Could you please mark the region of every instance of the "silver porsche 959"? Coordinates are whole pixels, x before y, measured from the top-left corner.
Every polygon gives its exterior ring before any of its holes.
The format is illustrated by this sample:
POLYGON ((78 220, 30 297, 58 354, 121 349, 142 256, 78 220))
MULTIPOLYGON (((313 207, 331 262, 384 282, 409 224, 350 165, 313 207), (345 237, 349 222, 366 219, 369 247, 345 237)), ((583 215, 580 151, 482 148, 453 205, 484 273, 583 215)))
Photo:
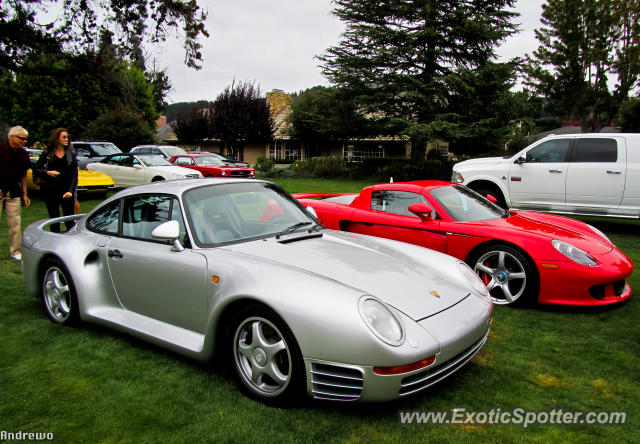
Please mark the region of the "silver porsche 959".
POLYGON ((312 213, 274 183, 251 180, 194 179, 153 183, 118 192, 87 214, 40 221, 30 225, 23 233, 23 275, 28 292, 42 299, 45 312, 54 323, 67 324, 84 321, 111 327, 199 360, 227 359, 240 389, 249 396, 270 404, 286 404, 305 392, 314 399, 342 401, 384 401, 412 395, 451 375, 473 357, 486 341, 493 307, 485 286, 466 264, 450 256, 396 241, 324 229, 312 213), (48 231, 49 225, 75 219, 75 226, 63 234, 48 231))

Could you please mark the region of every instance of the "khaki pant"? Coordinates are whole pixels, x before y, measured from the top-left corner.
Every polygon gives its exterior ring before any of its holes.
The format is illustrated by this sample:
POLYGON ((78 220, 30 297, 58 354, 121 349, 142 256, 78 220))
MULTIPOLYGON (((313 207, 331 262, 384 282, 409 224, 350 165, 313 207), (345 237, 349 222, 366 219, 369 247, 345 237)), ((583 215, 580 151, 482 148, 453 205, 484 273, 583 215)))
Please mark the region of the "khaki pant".
POLYGON ((1 215, 3 206, 6 210, 9 230, 9 247, 11 256, 12 254, 21 253, 21 198, 14 198, 6 197, 2 199, 4 204, 0 206, 0 217, 1 215))

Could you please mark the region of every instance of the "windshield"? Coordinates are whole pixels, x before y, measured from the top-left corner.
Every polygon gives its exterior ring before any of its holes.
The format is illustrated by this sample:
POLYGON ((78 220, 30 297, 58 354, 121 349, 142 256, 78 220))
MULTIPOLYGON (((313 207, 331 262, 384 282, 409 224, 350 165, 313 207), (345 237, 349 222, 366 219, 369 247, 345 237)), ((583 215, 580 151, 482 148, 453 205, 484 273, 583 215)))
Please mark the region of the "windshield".
POLYGON ((197 245, 203 247, 219 244, 274 236, 289 231, 309 229, 316 222, 297 201, 279 187, 273 184, 258 182, 260 183, 239 183, 203 186, 187 191, 184 195, 183 201, 188 219, 197 245))
POLYGON ((162 146, 163 151, 165 152, 168 157, 173 157, 173 156, 186 154, 185 150, 179 147, 171 146, 162 146))
POLYGON ((196 165, 200 166, 215 165, 226 165, 220 158, 213 156, 196 156, 198 157, 194 157, 194 158, 196 165))
POLYGON ((137 155, 136 157, 145 165, 149 167, 158 166, 174 166, 172 164, 162 157, 158 155, 137 155))
POLYGON ((121 153, 121 151, 118 147, 111 143, 105 143, 95 144, 91 144, 91 146, 98 156, 107 156, 113 154, 121 153))
POLYGON ((504 210, 468 188, 460 185, 452 185, 433 189, 430 193, 451 217, 454 221, 476 221, 497 219, 505 216, 506 214, 504 210))

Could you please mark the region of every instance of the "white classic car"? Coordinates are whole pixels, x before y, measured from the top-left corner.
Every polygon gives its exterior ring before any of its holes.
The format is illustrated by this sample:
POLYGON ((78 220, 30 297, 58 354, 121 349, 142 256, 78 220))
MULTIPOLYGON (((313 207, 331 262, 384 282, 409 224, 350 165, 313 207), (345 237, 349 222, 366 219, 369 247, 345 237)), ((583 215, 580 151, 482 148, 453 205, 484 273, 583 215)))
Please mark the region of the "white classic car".
POLYGON ((89 163, 85 168, 91 171, 97 171, 106 174, 112 178, 117 187, 121 188, 149 183, 162 180, 168 180, 192 178, 203 178, 200 172, 190 169, 173 165, 163 158, 155 155, 137 155, 129 153, 120 153, 105 157, 99 162, 89 163))

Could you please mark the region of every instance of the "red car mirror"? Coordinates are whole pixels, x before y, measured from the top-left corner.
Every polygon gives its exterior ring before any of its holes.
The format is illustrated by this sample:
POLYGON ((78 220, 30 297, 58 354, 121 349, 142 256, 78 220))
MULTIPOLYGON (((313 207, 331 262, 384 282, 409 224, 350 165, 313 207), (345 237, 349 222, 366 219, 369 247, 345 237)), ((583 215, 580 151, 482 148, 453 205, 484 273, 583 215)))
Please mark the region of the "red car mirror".
POLYGON ((416 203, 409 206, 408 210, 417 216, 424 221, 431 220, 432 218, 433 209, 425 203, 416 203))

